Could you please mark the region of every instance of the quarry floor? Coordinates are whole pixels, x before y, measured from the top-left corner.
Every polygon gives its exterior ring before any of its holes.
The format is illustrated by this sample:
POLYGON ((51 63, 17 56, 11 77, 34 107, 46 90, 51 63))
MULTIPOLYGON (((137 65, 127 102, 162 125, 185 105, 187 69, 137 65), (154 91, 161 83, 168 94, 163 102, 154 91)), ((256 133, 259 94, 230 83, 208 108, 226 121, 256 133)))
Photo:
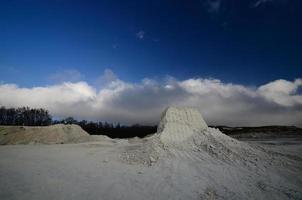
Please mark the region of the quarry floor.
MULTIPOLYGON (((139 144, 129 142, 125 139, 118 142, 103 141, 75 144, 41 145, 12 145, 0 146, 0 199, 22 200, 81 199, 187 199, 302 199, 302 185, 301 178, 296 178, 302 175, 300 170, 294 170, 283 175, 282 169, 277 176, 256 176, 247 169, 218 161, 195 160, 183 158, 163 159, 151 166, 125 163, 121 159, 121 154, 128 149, 134 148, 139 144), (297 180, 291 185, 283 185, 283 178, 297 180), (276 185, 284 188, 283 192, 278 193, 276 185), (272 181, 277 183, 274 185, 267 184, 272 181)), ((247 142, 263 146, 274 151, 288 154, 302 159, 302 140, 285 138, 269 140, 248 140, 247 142)), ((269 174, 271 170, 280 170, 273 166, 264 173, 269 174)))

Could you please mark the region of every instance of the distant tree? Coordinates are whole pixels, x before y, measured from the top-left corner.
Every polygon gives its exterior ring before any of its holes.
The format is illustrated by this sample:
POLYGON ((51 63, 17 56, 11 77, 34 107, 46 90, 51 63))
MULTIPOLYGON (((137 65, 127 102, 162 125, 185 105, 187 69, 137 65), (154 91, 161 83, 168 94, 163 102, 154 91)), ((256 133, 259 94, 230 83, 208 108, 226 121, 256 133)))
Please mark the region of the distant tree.
POLYGON ((64 124, 77 124, 78 123, 77 120, 76 120, 72 117, 68 117, 63 120, 64 124))
POLYGON ((121 127, 120 123, 118 122, 115 127, 116 129, 120 129, 121 127))
POLYGON ((50 115, 47 110, 41 108, 39 109, 31 109, 28 107, 23 107, 15 109, 16 108, 6 108, 2 106, 0 109, 0 124, 5 125, 18 125, 37 126, 41 126, 50 125, 52 121, 52 119, 50 115))

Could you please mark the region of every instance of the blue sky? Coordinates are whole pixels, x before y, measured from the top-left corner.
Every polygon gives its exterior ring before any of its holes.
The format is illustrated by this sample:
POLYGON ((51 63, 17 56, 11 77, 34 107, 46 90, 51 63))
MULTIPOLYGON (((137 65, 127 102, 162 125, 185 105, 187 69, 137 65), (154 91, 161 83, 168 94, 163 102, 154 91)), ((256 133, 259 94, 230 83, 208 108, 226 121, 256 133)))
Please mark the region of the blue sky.
POLYGON ((84 74, 86 81, 91 81, 97 78, 108 67, 124 80, 135 82, 147 77, 163 77, 168 75, 181 79, 193 77, 209 77, 218 78, 224 81, 252 85, 257 85, 280 78, 289 79, 298 78, 302 73, 302 49, 301 2, 296 0, 258 0, 242 1, 220 0, 172 1, 110 1, 13 0, 0 2, 0 57, 1 81, 17 83, 22 86, 33 86, 50 84, 49 75, 67 69, 74 69, 84 74))
POLYGON ((271 124, 302 125, 298 119, 302 118, 301 76, 302 72, 302 2, 298 0, 195 0, 185 1, 175 0, 131 1, 105 0, 101 1, 83 0, 10 0, 0 2, 0 106, 15 107, 26 106, 47 108, 55 117, 73 116, 82 119, 103 120, 126 123, 155 123, 163 109, 170 105, 193 106, 201 110, 208 122, 214 124, 239 125, 266 125, 271 124))

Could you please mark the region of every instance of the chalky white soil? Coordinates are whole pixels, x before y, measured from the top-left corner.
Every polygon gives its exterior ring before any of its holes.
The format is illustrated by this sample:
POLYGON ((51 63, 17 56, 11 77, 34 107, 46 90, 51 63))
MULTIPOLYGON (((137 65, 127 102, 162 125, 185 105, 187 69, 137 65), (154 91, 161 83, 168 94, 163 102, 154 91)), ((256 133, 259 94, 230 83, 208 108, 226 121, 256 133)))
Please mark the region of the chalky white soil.
POLYGON ((0 126, 0 145, 19 144, 56 144, 73 143, 86 142, 100 140, 105 140, 110 138, 103 136, 92 136, 83 130, 80 126, 76 125, 72 125, 56 124, 58 125, 44 126, 0 126))
POLYGON ((74 144, 32 145, 12 145, 0 146, 0 199, 124 199, 240 199, 302 199, 302 169, 301 144, 296 144, 297 152, 292 148, 288 152, 283 144, 282 150, 278 150, 278 144, 271 148, 258 143, 244 142, 233 139, 223 134, 217 129, 208 128, 199 112, 194 109, 171 107, 164 112, 156 134, 144 139, 135 138, 127 140, 113 140, 106 138, 99 139, 99 141, 74 144))

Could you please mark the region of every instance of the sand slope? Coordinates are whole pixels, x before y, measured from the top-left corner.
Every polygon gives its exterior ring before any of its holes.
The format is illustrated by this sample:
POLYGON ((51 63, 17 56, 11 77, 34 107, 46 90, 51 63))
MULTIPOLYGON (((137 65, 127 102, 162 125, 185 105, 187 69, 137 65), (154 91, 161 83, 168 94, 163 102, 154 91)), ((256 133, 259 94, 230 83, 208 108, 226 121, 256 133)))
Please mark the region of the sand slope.
POLYGON ((7 144, 33 144, 37 143, 46 144, 52 144, 71 143, 76 142, 85 141, 89 138, 89 134, 83 130, 80 126, 76 125, 70 125, 56 124, 58 125, 45 126, 41 127, 19 126, 0 126, 0 145, 7 144))

